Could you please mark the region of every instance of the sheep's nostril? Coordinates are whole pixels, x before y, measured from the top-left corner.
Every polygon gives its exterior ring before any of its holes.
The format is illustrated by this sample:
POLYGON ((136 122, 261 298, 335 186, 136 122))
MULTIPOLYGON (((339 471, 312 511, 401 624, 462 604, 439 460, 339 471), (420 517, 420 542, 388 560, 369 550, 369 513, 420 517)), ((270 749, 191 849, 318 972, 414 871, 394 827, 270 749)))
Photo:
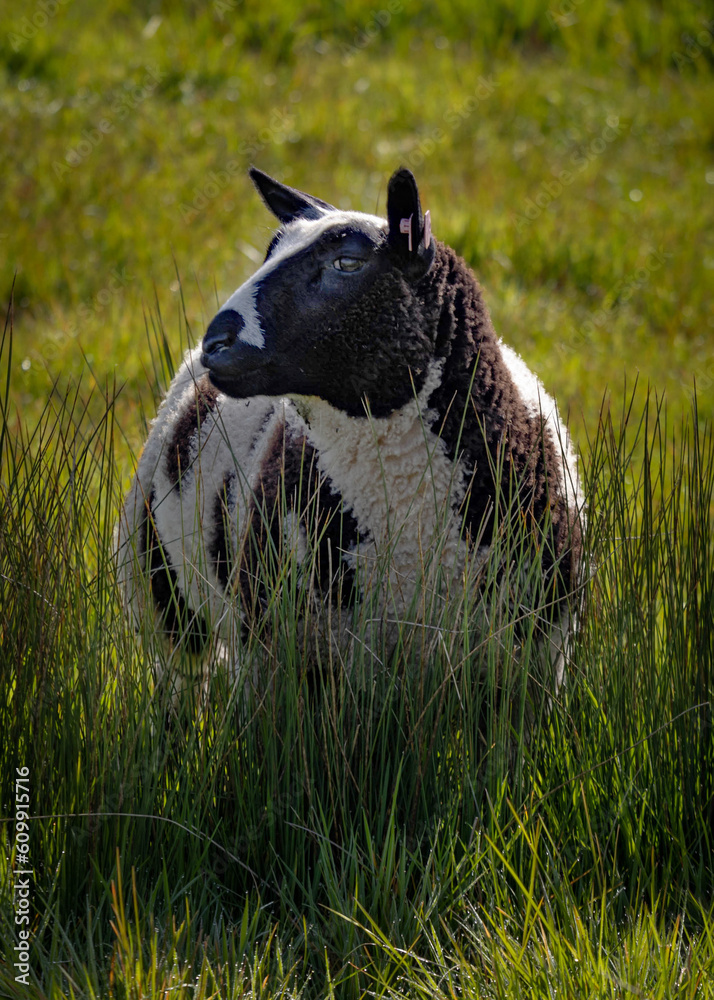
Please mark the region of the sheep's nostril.
POLYGON ((210 323, 204 336, 202 344, 203 353, 209 355, 223 348, 231 347, 235 342, 245 323, 243 316, 234 310, 227 309, 218 313, 210 323))

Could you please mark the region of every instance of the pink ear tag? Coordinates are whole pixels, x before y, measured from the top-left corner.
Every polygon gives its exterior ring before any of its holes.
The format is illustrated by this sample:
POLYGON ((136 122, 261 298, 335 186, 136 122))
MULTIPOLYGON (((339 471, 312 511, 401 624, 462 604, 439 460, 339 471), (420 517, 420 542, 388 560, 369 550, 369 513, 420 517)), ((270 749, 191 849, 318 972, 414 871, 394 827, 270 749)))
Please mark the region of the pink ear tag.
POLYGON ((408 234, 408 250, 412 252, 412 220, 413 216, 400 219, 400 233, 404 234, 408 234))
POLYGON ((424 244, 425 248, 429 247, 431 239, 431 225, 430 210, 427 210, 424 216, 424 244))

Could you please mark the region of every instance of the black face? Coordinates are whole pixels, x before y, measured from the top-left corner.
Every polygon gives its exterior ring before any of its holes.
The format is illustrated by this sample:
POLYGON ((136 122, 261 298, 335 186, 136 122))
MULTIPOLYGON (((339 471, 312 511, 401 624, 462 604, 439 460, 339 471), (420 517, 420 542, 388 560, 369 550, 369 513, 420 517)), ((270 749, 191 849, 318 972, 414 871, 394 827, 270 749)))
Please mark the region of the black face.
MULTIPOLYGON (((424 246, 420 208, 412 203, 412 250, 402 246, 409 237, 400 231, 395 241, 392 225, 354 213, 344 213, 260 175, 255 179, 265 199, 285 225, 271 243, 264 265, 235 293, 210 324, 203 342, 203 360, 216 387, 237 398, 255 395, 315 395, 354 415, 365 415, 365 398, 374 415, 386 414, 409 400, 422 381, 433 347, 417 283, 428 270, 434 255, 433 240, 424 246)), ((397 215, 406 206, 391 204, 397 215)))

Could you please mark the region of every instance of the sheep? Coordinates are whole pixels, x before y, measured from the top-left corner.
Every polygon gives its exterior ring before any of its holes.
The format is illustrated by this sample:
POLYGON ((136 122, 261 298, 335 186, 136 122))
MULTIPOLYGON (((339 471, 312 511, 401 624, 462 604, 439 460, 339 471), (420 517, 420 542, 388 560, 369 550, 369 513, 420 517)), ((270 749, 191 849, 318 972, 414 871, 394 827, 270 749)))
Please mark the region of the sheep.
POLYGON ((238 671, 244 630, 259 627, 268 597, 259 566, 267 551, 290 552, 299 567, 308 567, 316 599, 303 625, 344 641, 345 622, 377 585, 385 619, 397 621, 415 608, 415 595, 434 551, 442 577, 457 578, 467 563, 481 567, 489 557, 501 499, 516 490, 514 520, 539 526, 542 567, 554 592, 549 649, 556 687, 562 679, 572 621, 568 597, 579 585, 584 507, 575 453, 555 403, 520 357, 496 336, 477 279, 452 249, 435 239, 412 172, 401 167, 388 184, 387 218, 340 209, 251 168, 250 177, 279 224, 262 265, 225 303, 208 326, 201 345, 187 354, 159 409, 122 510, 118 537, 119 571, 125 602, 136 623, 156 622, 174 645, 201 655, 220 646, 238 671), (374 569, 388 553, 386 576, 374 569))

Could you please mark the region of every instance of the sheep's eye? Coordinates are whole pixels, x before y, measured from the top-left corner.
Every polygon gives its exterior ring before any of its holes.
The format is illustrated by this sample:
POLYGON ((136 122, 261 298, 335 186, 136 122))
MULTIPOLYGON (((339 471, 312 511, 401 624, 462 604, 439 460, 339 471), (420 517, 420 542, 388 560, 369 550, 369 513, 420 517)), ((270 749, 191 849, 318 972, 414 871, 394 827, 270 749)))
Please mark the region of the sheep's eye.
POLYGON ((364 261, 357 258, 344 256, 336 259, 333 265, 335 269, 345 272, 353 272, 357 271, 363 267, 364 261))

